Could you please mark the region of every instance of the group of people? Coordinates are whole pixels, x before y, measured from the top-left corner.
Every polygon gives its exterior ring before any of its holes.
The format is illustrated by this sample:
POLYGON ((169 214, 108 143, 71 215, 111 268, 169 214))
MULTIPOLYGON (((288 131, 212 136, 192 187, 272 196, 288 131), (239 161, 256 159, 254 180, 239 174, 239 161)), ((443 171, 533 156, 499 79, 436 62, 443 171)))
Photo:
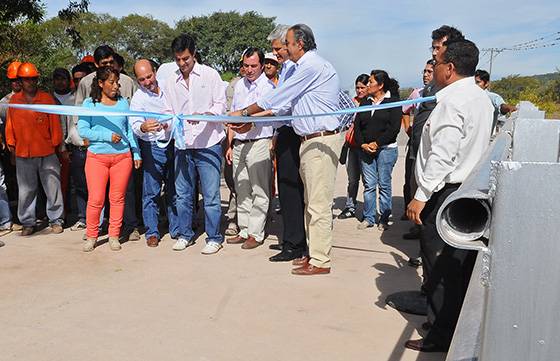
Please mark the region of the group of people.
MULTIPOLYGON (((477 47, 456 29, 445 25, 432 32, 432 58, 425 65, 423 73, 424 88, 416 89, 409 98, 436 96, 436 101, 357 113, 349 130, 339 116, 299 117, 310 114, 332 113, 344 107, 384 104, 399 101, 399 84, 384 69, 357 76, 355 104, 348 104, 341 92, 336 68, 318 54, 313 31, 303 23, 291 26, 278 25, 270 35, 272 54, 250 46, 242 54, 239 78, 224 83, 217 71, 201 62, 194 39, 187 34, 178 35, 170 45, 175 61, 159 66, 149 59, 138 59, 133 66, 135 81, 123 71, 122 59, 107 45, 98 46, 91 58, 71 70, 57 69, 53 74, 53 94, 38 89, 39 70, 31 63, 12 62, 8 70, 13 92, 2 101, 12 104, 55 104, 83 106, 83 113, 61 116, 16 107, 5 108, 5 143, 15 165, 17 181, 17 215, 24 237, 36 231, 36 212, 45 209, 51 232, 60 234, 74 194, 78 220, 70 230, 85 230, 83 252, 94 251, 107 214, 109 248, 120 251, 123 239, 139 240, 136 204, 140 202, 147 246, 157 247, 165 230, 174 241, 173 250, 182 251, 195 242, 195 215, 201 194, 206 242, 202 254, 216 254, 224 244, 240 244, 243 249, 253 249, 263 244, 275 179, 284 227, 280 244, 270 246, 280 252, 269 259, 273 262, 292 262, 294 275, 328 274, 331 270, 332 212, 335 178, 339 162, 345 163, 349 180, 346 207, 338 218, 356 217, 357 194, 360 176, 364 184, 364 211, 357 228, 387 230, 392 209, 392 172, 398 156, 397 137, 402 124, 410 138, 406 157, 405 218, 415 222, 412 238, 419 237, 424 276, 422 288, 429 301, 429 332, 425 339, 408 341, 405 346, 419 351, 442 351, 448 349, 474 261, 473 252, 454 249, 443 242, 435 227, 435 215, 446 197, 459 187, 489 145, 495 112, 489 95, 476 85, 474 77, 479 55, 477 47), (231 192, 224 235, 221 231, 222 217, 220 187, 222 172, 231 192), (226 115, 246 117, 242 122, 226 123, 188 119, 188 115, 226 115), (274 121, 275 116, 292 115, 291 122, 274 121), (130 111, 170 115, 165 117, 125 113, 130 111)), ((0 193, 0 235, 15 230, 2 171, 0 193)), ((494 101, 502 115, 513 109, 502 101, 494 101)), ((487 83, 489 78, 478 71, 478 79, 487 83)))
MULTIPOLYGON (((483 70, 477 70, 479 51, 474 43, 466 39, 460 31, 450 26, 442 26, 432 32, 432 58, 427 61, 422 72, 424 87, 415 89, 408 99, 435 96, 435 101, 426 101, 418 104, 357 114, 352 128, 347 134, 345 146, 347 152, 341 156, 341 161, 347 163, 348 187, 346 207, 339 215, 341 219, 356 217, 356 198, 360 177, 364 185, 364 197, 363 218, 357 227, 362 230, 375 225, 382 231, 387 229, 392 206, 391 174, 397 155, 396 137, 402 125, 409 138, 405 162, 405 181, 404 190, 405 212, 400 219, 413 221, 414 225, 402 238, 420 240, 420 257, 409 259, 409 265, 423 267, 423 281, 419 289, 427 301, 428 319, 422 326, 427 332, 425 338, 406 341, 405 347, 422 352, 446 352, 450 346, 476 257, 476 252, 456 249, 444 242, 436 228, 436 216, 445 199, 458 188, 482 157, 499 126, 499 116, 515 110, 515 106, 507 105, 500 96, 488 91, 489 74, 483 70), (376 201, 377 191, 379 195, 379 208, 376 201)), ((373 70, 370 75, 362 74, 356 80, 356 103, 363 105, 398 101, 398 84, 383 71, 373 70)))

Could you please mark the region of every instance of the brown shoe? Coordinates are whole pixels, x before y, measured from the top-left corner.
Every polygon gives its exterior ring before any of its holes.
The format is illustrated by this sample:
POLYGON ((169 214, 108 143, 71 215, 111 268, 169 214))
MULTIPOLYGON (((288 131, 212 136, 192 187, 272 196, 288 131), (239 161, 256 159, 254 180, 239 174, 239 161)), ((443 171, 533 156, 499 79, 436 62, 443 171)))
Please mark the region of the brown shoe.
POLYGON ((152 247, 157 247, 159 243, 159 239, 155 236, 150 236, 147 240, 147 246, 152 247))
POLYGON ((304 257, 297 258, 292 261, 292 265, 297 266, 305 266, 309 264, 309 257, 307 256, 302 256, 304 257))
POLYGON ((52 233, 57 234, 63 233, 63 227, 59 224, 53 224, 52 223, 51 228, 52 233))
POLYGON ((245 241, 241 247, 243 249, 252 249, 257 248, 257 247, 262 245, 264 243, 262 242, 258 242, 253 236, 249 236, 245 241))
POLYGON ((22 229, 21 234, 21 236, 28 236, 32 235, 35 231, 34 227, 31 226, 31 227, 24 226, 22 229))
POLYGON ((319 267, 316 267, 310 264, 298 268, 294 268, 291 273, 295 275, 312 275, 325 274, 329 274, 330 272, 330 267, 323 268, 319 267))
POLYGON ((236 236, 231 238, 226 239, 226 243, 231 244, 243 244, 246 240, 246 238, 244 238, 239 235, 236 236))
POLYGON ((405 342, 405 348, 411 349, 416 351, 425 352, 447 352, 448 348, 429 342, 428 342, 424 339, 419 339, 415 340, 410 340, 405 342))

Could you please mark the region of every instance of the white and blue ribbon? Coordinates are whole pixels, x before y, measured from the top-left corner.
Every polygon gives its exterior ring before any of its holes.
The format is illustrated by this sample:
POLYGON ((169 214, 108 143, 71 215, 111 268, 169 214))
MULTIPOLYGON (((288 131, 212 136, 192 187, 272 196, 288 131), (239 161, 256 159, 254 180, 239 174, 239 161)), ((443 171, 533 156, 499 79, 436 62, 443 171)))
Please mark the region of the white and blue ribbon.
MULTIPOLYGON (((298 119, 331 116, 340 116, 376 110, 386 109, 427 102, 435 101, 435 96, 424 97, 375 105, 369 105, 351 108, 342 109, 332 112, 313 114, 257 117, 252 117, 221 115, 189 115, 181 114, 177 115, 149 112, 100 110, 78 106, 55 105, 41 104, 0 104, 0 106, 5 106, 13 108, 60 115, 73 116, 99 116, 103 117, 112 116, 130 116, 155 119, 160 122, 168 122, 171 118, 171 134, 170 139, 174 139, 177 147, 184 149, 185 145, 184 132, 184 121, 210 122, 219 123, 245 123, 249 121, 256 123, 267 122, 265 123, 291 121, 294 119, 298 119)), ((159 146, 166 146, 169 142, 164 143, 159 146)))

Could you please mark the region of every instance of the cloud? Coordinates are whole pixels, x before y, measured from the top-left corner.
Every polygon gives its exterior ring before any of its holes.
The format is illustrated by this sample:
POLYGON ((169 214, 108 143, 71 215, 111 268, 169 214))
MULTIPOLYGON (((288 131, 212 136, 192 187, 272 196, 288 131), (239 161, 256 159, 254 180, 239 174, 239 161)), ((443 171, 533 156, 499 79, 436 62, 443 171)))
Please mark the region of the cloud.
MULTIPOLYGON (((236 10, 242 12, 255 10, 265 16, 276 16, 276 22, 285 24, 306 23, 314 30, 320 54, 334 64, 340 75, 343 87, 351 90, 355 76, 378 68, 385 69, 404 86, 418 86, 421 82, 420 70, 430 55, 429 49, 431 31, 443 24, 453 25, 460 29, 481 48, 504 47, 531 40, 560 30, 560 3, 552 0, 543 1, 539 3, 516 0, 512 1, 400 1, 368 2, 352 0, 348 1, 325 0, 321 2, 297 0, 275 1, 252 1, 240 0, 233 3, 222 0, 190 2, 175 0, 162 2, 122 0, 118 2, 98 0, 91 4, 90 11, 109 13, 115 16, 123 16, 130 13, 149 14, 172 25, 183 16, 197 16, 220 11, 236 10)), ((497 56, 493 63, 493 79, 512 74, 530 75, 555 71, 560 65, 560 46, 523 52, 504 52, 497 56)), ((53 17, 59 9, 67 6, 67 0, 57 0, 48 2, 48 14, 53 17)), ((481 67, 487 67, 486 58, 480 63, 481 67)))

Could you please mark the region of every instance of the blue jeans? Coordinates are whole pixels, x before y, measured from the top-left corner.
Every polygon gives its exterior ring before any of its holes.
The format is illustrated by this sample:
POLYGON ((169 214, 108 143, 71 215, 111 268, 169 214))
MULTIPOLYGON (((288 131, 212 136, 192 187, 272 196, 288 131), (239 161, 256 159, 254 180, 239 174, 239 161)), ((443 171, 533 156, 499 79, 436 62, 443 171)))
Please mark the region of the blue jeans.
POLYGON ((3 168, 1 163, 0 165, 0 230, 10 229, 12 225, 11 221, 12 217, 9 205, 9 202, 6 189, 4 173, 3 168))
POLYGON ((392 171, 397 160, 398 154, 398 147, 390 148, 385 147, 380 149, 375 155, 369 155, 362 151, 360 156, 364 187, 364 206, 363 219, 372 224, 378 223, 386 225, 392 210, 392 171), (376 192, 379 188, 379 211, 380 217, 377 223, 377 211, 376 192))
POLYGON ((178 216, 180 220, 178 236, 189 240, 194 236, 192 225, 194 196, 196 185, 197 171, 200 177, 201 192, 203 196, 205 217, 205 229, 207 236, 206 242, 211 241, 221 243, 223 242, 223 237, 220 233, 221 205, 220 192, 220 179, 221 175, 222 151, 221 144, 219 143, 208 148, 198 149, 189 149, 183 150, 175 149, 175 185, 177 194, 176 203, 178 216))
POLYGON ((175 238, 179 232, 178 227, 178 220, 176 204, 175 179, 174 174, 174 145, 170 144, 165 148, 161 148, 154 142, 149 142, 138 140, 140 147, 143 163, 143 195, 142 200, 143 218, 146 229, 145 238, 155 236, 160 239, 158 227, 159 219, 159 205, 162 183, 165 183, 165 190, 167 210, 167 216, 169 223, 169 232, 171 237, 175 238))

